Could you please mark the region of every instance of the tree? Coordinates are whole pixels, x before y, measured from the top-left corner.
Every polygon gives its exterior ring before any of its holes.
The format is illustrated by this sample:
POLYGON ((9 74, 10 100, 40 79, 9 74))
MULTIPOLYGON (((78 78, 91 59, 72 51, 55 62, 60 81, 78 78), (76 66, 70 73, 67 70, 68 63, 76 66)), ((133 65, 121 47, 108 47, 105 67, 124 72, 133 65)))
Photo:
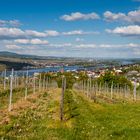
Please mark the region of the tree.
POLYGON ((66 87, 66 89, 72 89, 73 85, 76 81, 76 78, 74 77, 74 73, 70 72, 66 72, 62 73, 61 72, 57 73, 57 76, 55 78, 55 79, 57 82, 59 88, 63 87, 62 86, 62 76, 65 76, 67 82, 66 87))
POLYGON ((117 87, 117 85, 118 85, 123 88, 127 85, 128 86, 130 86, 128 87, 132 89, 132 84, 131 83, 126 77, 122 76, 114 75, 110 72, 107 72, 99 78, 97 80, 98 84, 101 83, 102 84, 107 83, 110 88, 113 82, 113 85, 117 87))

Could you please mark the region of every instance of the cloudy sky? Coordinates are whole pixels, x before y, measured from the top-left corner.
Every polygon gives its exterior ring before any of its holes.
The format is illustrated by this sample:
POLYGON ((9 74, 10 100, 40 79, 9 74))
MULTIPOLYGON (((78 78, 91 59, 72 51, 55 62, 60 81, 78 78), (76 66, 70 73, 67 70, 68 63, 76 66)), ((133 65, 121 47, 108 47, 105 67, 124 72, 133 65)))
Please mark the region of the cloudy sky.
POLYGON ((140 0, 0 0, 0 51, 8 51, 15 52, 23 54, 32 54, 46 56, 57 56, 80 57, 108 57, 125 58, 140 57, 140 0))

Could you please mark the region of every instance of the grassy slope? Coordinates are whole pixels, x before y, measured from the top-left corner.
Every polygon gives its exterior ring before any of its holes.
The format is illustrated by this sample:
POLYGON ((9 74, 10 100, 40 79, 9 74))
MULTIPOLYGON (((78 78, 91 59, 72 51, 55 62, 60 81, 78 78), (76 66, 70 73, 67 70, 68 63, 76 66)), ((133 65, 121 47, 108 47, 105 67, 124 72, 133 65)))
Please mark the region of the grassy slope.
POLYGON ((90 140, 95 139, 100 140, 117 139, 119 140, 124 139, 129 140, 133 140, 139 139, 140 135, 140 103, 132 104, 134 103, 126 104, 103 104, 105 103, 96 104, 89 100, 84 96, 73 91, 67 91, 65 94, 65 119, 63 123, 60 123, 59 118, 59 110, 60 90, 52 90, 43 94, 38 94, 39 98, 34 99, 30 98, 28 100, 30 103, 30 107, 22 109, 18 115, 9 114, 10 120, 9 124, 0 126, 0 136, 6 137, 10 139, 30 139, 34 140, 34 139, 57 140, 90 140))

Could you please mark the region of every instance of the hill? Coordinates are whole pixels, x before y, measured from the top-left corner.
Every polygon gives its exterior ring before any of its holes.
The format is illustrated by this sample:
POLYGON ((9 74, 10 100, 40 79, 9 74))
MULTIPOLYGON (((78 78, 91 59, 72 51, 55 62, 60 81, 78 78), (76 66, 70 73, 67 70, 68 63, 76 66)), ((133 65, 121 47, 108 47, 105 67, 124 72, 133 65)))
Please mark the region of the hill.
POLYGON ((3 71, 4 69, 11 70, 13 68, 16 70, 20 70, 24 68, 25 67, 30 66, 34 66, 31 62, 31 60, 29 59, 33 58, 33 56, 27 55, 21 55, 16 53, 4 51, 0 52, 0 71, 3 71))
POLYGON ((37 59, 42 58, 40 56, 30 55, 19 54, 11 52, 5 51, 1 51, 0 53, 0 57, 9 57, 16 58, 29 59, 30 58, 34 59, 37 58, 35 59, 39 58, 37 59))

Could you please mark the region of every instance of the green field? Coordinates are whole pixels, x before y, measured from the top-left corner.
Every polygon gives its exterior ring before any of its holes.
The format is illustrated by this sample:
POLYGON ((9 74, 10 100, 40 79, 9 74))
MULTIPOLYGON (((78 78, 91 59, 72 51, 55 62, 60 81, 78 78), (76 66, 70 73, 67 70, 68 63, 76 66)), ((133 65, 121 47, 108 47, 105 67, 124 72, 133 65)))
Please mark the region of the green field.
POLYGON ((44 93, 40 93, 33 95, 29 95, 27 101, 22 101, 15 103, 13 111, 9 113, 4 110, 0 112, 1 113, 5 114, 0 122, 1 123, 0 128, 0 138, 12 140, 16 139, 47 140, 113 140, 138 140, 140 136, 140 103, 120 103, 112 104, 105 101, 95 103, 87 98, 81 93, 71 90, 67 90, 65 94, 64 109, 64 121, 60 122, 59 118, 59 114, 60 108, 59 110, 60 97, 61 89, 51 89, 44 93))

